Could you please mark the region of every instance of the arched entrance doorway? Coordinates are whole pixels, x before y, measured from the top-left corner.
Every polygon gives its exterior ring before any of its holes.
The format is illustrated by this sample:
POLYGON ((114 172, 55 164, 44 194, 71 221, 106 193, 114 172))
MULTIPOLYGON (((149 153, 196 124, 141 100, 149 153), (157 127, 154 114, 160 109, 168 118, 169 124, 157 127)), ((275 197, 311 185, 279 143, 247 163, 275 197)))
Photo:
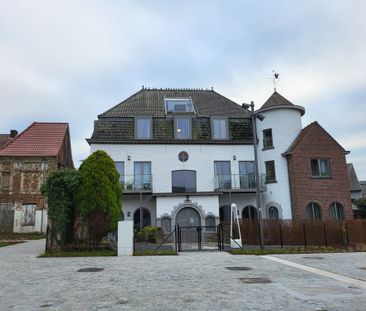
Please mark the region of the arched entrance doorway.
POLYGON ((134 229, 137 230, 143 229, 144 227, 152 225, 151 224, 151 215, 148 209, 143 207, 142 208, 138 208, 134 213, 134 229), (142 225, 141 227, 140 221, 141 217, 140 216, 140 210, 142 210, 142 225))
POLYGON ((230 205, 224 205, 219 208, 220 222, 223 223, 227 222, 228 224, 230 221, 230 215, 231 209, 230 205))
POLYGON ((176 225, 183 226, 201 226, 201 218, 199 214, 194 208, 190 207, 185 207, 179 211, 176 217, 176 225))
POLYGON ((257 219, 257 211, 255 207, 249 205, 244 208, 242 212, 242 219, 257 219))

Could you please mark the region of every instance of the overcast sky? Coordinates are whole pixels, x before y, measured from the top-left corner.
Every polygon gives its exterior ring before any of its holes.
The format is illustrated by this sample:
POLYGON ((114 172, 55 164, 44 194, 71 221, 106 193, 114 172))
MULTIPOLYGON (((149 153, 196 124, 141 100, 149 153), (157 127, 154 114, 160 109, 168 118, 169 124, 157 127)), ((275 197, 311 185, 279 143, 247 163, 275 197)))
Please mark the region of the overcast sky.
POLYGON ((316 119, 346 150, 350 150, 347 160, 354 163, 359 179, 366 180, 366 0, 299 1, 201 1, 147 1, 80 1, 0 0, 0 133, 6 133, 11 129, 24 130, 32 121, 61 121, 70 123, 74 161, 76 165, 89 154, 89 147, 85 140, 93 132, 93 122, 98 115, 139 90, 142 85, 150 87, 174 87, 213 88, 238 103, 254 101, 258 109, 272 93, 273 86, 269 78, 273 69, 280 73, 280 81, 276 90, 291 101, 306 108, 303 127, 316 119))

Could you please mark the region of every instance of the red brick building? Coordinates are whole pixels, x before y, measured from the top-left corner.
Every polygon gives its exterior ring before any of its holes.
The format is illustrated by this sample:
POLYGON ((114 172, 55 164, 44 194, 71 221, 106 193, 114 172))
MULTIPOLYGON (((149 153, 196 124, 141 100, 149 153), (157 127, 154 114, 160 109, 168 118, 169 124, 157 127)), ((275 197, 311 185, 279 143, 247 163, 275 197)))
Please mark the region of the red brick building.
POLYGON ((47 177, 50 171, 62 168, 73 168, 69 129, 68 123, 42 123, 34 122, 25 130, 0 148, 0 231, 29 232, 44 232, 47 224, 47 204, 43 199, 40 192, 40 187, 47 177))
POLYGON ((315 121, 302 130, 296 139, 284 154, 287 158, 288 164, 291 195, 292 214, 294 219, 336 219, 340 220, 352 218, 352 206, 348 180, 347 165, 345 156, 348 152, 327 132, 315 121))

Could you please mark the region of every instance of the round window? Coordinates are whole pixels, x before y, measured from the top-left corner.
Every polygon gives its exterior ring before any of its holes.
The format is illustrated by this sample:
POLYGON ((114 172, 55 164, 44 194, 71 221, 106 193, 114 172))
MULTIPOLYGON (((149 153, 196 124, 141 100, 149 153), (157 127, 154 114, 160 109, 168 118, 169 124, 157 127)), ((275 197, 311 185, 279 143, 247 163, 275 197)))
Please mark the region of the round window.
POLYGON ((178 154, 178 159, 182 162, 186 162, 189 158, 189 156, 187 152, 185 151, 183 151, 178 154))

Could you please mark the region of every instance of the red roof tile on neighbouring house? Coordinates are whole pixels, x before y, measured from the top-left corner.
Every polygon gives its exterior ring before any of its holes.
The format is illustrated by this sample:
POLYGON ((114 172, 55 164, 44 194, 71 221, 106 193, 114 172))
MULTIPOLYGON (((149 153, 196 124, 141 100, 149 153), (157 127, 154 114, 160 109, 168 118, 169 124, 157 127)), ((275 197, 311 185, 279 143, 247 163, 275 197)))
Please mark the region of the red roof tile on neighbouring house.
POLYGON ((319 129, 325 132, 343 151, 343 152, 348 153, 330 134, 316 121, 314 121, 308 125, 304 128, 302 130, 294 141, 289 147, 286 152, 285 151, 282 155, 286 156, 292 154, 296 148, 301 142, 305 136, 306 136, 314 130, 312 129, 319 129))
POLYGON ((57 156, 63 143, 68 127, 68 123, 44 123, 34 122, 25 130, 0 148, 0 156, 57 156))

